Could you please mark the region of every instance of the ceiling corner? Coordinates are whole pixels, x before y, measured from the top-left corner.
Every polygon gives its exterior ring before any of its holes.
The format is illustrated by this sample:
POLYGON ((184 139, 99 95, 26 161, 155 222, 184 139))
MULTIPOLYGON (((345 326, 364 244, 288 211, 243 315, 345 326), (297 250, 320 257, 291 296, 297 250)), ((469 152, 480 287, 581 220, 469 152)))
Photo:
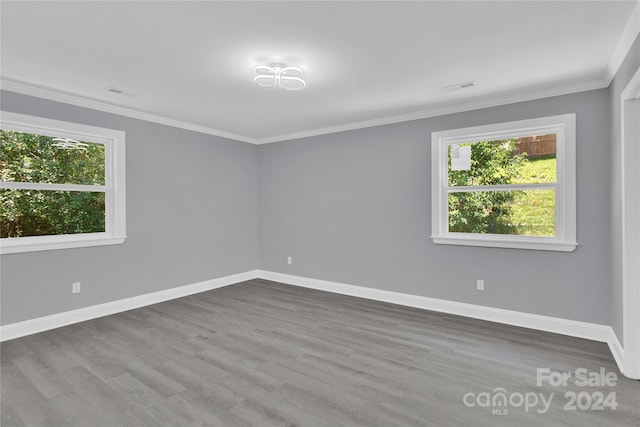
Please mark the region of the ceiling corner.
POLYGON ((635 0, 636 4, 626 24, 620 39, 609 61, 603 80, 608 87, 634 43, 635 40, 640 32, 640 0, 635 0))

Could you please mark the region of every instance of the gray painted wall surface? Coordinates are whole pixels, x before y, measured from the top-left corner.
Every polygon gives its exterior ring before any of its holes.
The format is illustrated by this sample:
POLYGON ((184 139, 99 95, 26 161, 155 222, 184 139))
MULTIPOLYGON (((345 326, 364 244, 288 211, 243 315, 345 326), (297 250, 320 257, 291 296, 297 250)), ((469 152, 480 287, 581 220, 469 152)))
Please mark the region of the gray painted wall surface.
POLYGON ((611 263, 609 227, 610 127, 608 90, 593 91, 409 122, 259 146, 259 265, 261 269, 381 289, 609 325, 611 263), (575 112, 577 115, 577 237, 580 245, 574 253, 435 245, 429 237, 431 224, 430 179, 430 135, 434 131, 575 112), (475 291, 476 279, 485 279, 486 292, 475 291), (286 256, 293 256, 293 265, 286 265, 286 256))
POLYGON ((336 134, 256 146, 133 119, 2 91, 2 110, 125 130, 127 134, 127 218, 128 238, 124 245, 7 255, 2 256, 2 325, 254 269, 262 269, 444 299, 612 325, 621 339, 621 286, 619 278, 619 141, 617 97, 640 61, 638 40, 609 90, 600 90, 336 134), (430 133, 434 131, 572 112, 577 113, 578 137, 578 250, 570 253, 434 245, 430 239, 430 133), (84 292, 72 296, 70 288, 73 281, 82 281, 84 292), (475 279, 485 279, 487 291, 475 292, 475 279), (286 256, 294 256, 294 265, 286 266, 286 256), (610 138, 618 142, 611 151, 610 138))
POLYGON ((611 325, 623 345, 623 316, 622 311, 623 303, 622 280, 622 235, 621 222, 622 218, 621 169, 621 118, 620 95, 640 65, 640 37, 637 37, 632 47, 611 84, 609 88, 611 137, 612 173, 610 180, 610 204, 612 209, 611 224, 611 252, 612 262, 611 301, 611 325))
POLYGON ((3 255, 1 262, 1 324, 6 324, 206 280, 255 269, 257 262, 257 146, 189 131, 2 91, 1 106, 3 110, 126 131, 127 227, 128 239, 121 245, 3 255), (82 293, 71 294, 71 284, 76 281, 82 282, 82 293))

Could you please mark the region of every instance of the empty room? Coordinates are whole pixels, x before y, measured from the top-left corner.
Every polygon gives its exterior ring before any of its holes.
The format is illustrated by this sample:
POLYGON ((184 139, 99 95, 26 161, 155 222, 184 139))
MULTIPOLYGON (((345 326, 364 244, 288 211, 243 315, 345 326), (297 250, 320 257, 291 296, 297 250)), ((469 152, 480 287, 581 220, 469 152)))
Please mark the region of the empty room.
POLYGON ((0 425, 49 427, 190 426, 440 426, 453 427, 640 426, 640 1, 1 1, 0 6, 0 425))

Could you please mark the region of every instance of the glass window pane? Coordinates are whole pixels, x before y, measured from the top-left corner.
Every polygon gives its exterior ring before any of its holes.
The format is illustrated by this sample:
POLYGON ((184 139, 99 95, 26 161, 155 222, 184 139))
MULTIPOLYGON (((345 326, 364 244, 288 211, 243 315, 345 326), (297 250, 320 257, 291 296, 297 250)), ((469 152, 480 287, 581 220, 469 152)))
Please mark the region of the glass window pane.
POLYGON ((513 139, 476 142, 450 145, 448 149, 448 178, 449 186, 470 186, 545 183, 551 183, 556 182, 556 134, 547 134, 513 139))
POLYGON ((105 194, 101 192, 81 192, 59 191, 25 190, 15 190, 1 189, 0 194, 0 237, 5 238, 51 235, 105 232, 105 194))
POLYGON ((449 232, 475 233, 486 234, 503 234, 533 236, 555 236, 555 190, 528 190, 524 191, 466 192, 449 193, 448 197, 449 223, 449 232))
POLYGON ((21 182, 94 185, 105 185, 105 152, 103 144, 94 143, 6 130, 0 130, 0 181, 21 182))

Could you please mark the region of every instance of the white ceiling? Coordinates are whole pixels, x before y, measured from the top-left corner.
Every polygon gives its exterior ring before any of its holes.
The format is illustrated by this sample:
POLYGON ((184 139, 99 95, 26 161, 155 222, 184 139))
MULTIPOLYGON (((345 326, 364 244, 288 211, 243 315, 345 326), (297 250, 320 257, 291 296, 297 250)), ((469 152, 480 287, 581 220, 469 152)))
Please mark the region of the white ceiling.
POLYGON ((71 100, 88 99, 84 104, 106 110, 127 112, 216 134, 257 143, 429 116, 441 113, 607 86, 621 53, 620 46, 636 32, 637 1, 583 1, 360 2, 147 2, 1 2, 1 75, 4 89, 53 95, 71 100), (288 92, 257 87, 252 83, 255 65, 281 62, 303 68, 307 86, 302 92, 288 92), (477 86, 452 92, 443 91, 442 87, 473 80, 477 86), (126 91, 121 96, 107 91, 110 86, 126 91))

